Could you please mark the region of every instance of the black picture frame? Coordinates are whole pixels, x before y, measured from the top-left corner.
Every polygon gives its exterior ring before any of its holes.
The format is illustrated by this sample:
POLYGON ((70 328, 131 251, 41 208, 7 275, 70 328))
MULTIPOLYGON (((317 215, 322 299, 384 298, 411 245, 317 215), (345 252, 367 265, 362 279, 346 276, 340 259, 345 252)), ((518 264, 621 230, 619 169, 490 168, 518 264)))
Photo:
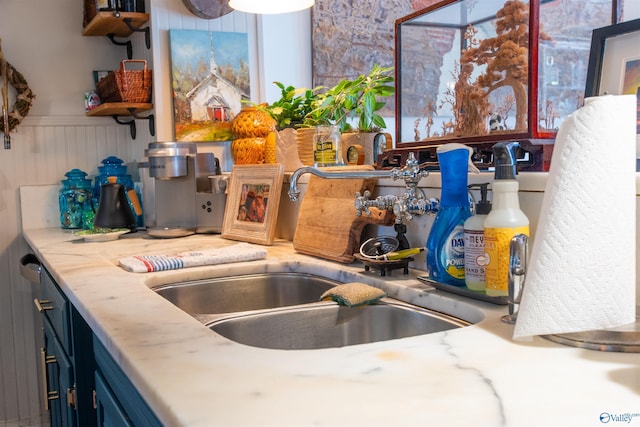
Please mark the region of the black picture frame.
POLYGON ((600 90, 604 64, 605 56, 607 49, 607 40, 615 37, 637 33, 638 42, 640 43, 640 19, 623 22, 609 26, 593 29, 585 90, 585 97, 597 96, 601 94, 600 90))

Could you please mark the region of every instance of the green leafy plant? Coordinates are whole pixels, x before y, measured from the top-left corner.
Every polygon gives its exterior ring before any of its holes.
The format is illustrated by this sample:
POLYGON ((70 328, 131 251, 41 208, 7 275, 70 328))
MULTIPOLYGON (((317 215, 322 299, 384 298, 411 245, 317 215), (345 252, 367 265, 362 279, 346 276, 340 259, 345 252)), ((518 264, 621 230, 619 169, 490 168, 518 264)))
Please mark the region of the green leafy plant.
POLYGON ((281 98, 269 105, 256 105, 256 108, 266 112, 275 120, 278 129, 291 128, 295 128, 303 126, 304 119, 313 110, 313 104, 317 99, 316 89, 296 88, 292 86, 287 86, 277 81, 273 83, 281 89, 281 98))
POLYGON ((392 74, 393 67, 382 67, 375 65, 367 76, 363 74, 352 80, 344 79, 333 87, 318 95, 313 102, 313 108, 305 117, 303 124, 307 127, 328 124, 333 124, 339 126, 341 132, 351 131, 352 127, 350 122, 356 121, 358 132, 374 132, 386 127, 384 120, 377 112, 387 103, 381 99, 395 94, 394 78, 392 74))

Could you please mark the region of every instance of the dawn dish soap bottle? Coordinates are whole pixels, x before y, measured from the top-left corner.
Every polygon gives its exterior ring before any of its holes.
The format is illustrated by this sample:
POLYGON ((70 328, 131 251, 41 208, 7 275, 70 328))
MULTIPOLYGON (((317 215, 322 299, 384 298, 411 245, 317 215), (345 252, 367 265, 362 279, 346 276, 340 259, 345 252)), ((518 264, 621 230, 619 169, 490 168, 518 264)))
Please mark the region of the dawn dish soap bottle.
POLYGON ((514 151, 518 146, 518 142, 500 143, 493 145, 495 169, 495 179, 492 185, 493 195, 493 206, 485 221, 485 250, 488 258, 485 270, 486 276, 486 295, 491 296, 508 296, 508 279, 510 264, 510 241, 516 234, 524 234, 529 236, 529 220, 520 208, 518 194, 519 184, 516 178, 517 171, 516 166, 516 160, 514 151))
POLYGON ((427 240, 427 268, 431 279, 441 283, 459 286, 465 286, 464 249, 464 221, 471 216, 471 210, 467 187, 469 166, 476 172, 477 170, 470 161, 473 149, 458 143, 450 143, 437 147, 437 154, 441 172, 442 182, 442 188, 440 206, 427 240))

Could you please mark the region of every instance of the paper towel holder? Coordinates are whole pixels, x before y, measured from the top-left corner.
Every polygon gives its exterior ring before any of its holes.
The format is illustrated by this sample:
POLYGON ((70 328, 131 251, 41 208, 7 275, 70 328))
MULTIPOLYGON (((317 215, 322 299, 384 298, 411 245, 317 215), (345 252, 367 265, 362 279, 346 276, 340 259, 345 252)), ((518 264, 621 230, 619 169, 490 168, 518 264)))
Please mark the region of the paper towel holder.
POLYGON ((528 236, 525 234, 517 234, 510 240, 510 251, 508 277, 508 306, 509 314, 501 317, 502 322, 510 324, 515 324, 517 319, 518 311, 523 289, 525 284, 527 267, 526 267, 528 247, 528 236))
POLYGON ((636 322, 617 328, 579 332, 561 334, 543 335, 542 337, 554 342, 561 344, 581 348, 609 352, 640 353, 640 317, 639 315, 640 307, 636 306, 636 322))

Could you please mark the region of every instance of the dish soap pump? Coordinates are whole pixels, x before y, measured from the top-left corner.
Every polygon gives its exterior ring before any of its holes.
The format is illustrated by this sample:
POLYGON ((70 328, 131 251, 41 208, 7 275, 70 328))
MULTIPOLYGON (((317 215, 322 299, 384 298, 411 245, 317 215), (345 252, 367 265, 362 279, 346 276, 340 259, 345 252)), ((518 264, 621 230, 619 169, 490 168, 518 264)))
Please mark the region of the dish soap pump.
POLYGON ((467 188, 469 165, 476 171, 477 170, 470 161, 473 150, 469 147, 458 143, 450 143, 437 147, 437 155, 441 170, 442 188, 440 206, 427 240, 427 268, 431 279, 443 283, 458 286, 464 286, 464 232, 463 227, 465 220, 471 216, 471 211, 467 188))
POLYGON ((508 277, 510 265, 510 241, 517 234, 524 234, 529 236, 529 221, 526 215, 520 209, 518 196, 519 184, 516 178, 517 171, 514 151, 518 146, 518 142, 499 142, 493 146, 495 169, 495 175, 492 187, 493 193, 493 206, 485 221, 485 250, 488 258, 488 262, 485 269, 486 273, 486 294, 490 296, 508 296, 508 277))
POLYGON ((469 185, 469 189, 480 188, 480 201, 475 204, 475 214, 468 218, 464 224, 464 249, 465 271, 465 281, 466 285, 470 290, 484 292, 486 288, 485 268, 487 260, 485 252, 484 235, 484 231, 485 221, 492 208, 491 202, 487 200, 487 191, 488 183, 469 185))

